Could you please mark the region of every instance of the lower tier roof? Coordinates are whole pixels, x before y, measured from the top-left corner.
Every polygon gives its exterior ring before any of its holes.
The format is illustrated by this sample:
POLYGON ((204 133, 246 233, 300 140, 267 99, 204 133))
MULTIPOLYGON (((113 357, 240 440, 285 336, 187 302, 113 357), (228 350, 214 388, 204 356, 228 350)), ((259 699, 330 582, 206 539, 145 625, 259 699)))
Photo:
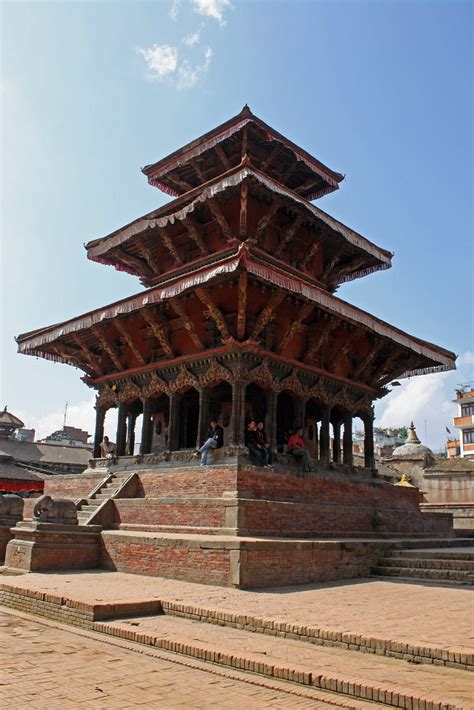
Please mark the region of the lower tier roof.
POLYGON ((299 278, 276 268, 254 254, 243 244, 236 253, 214 264, 70 320, 17 336, 19 352, 73 365, 85 371, 93 380, 128 370, 146 368, 184 355, 201 354, 218 343, 236 346, 240 343, 270 338, 272 348, 279 353, 322 369, 332 368, 333 372, 376 389, 394 378, 455 369, 455 353, 411 335, 299 278), (274 334, 267 334, 270 324, 274 334))

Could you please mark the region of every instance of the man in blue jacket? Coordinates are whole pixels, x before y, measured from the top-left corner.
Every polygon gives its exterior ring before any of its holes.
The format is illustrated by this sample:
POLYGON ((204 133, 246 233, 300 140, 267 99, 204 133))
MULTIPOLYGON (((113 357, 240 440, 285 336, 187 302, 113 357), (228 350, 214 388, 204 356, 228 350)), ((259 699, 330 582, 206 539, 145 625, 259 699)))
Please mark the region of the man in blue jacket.
POLYGON ((216 419, 212 419, 208 430, 206 434, 205 442, 198 451, 201 456, 200 465, 203 466, 207 465, 209 450, 221 448, 223 445, 223 428, 218 423, 216 419))

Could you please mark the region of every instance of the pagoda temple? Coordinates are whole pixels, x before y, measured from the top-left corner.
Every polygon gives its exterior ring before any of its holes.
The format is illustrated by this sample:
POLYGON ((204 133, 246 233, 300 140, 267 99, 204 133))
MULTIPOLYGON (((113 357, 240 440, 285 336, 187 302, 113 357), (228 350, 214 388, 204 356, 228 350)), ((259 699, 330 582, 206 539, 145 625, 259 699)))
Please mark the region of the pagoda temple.
POLYGON ((311 202, 337 189, 344 176, 332 170, 259 119, 246 107, 236 116, 163 159, 142 169, 150 184, 175 197, 168 204, 85 246, 88 258, 137 276, 146 289, 132 296, 67 321, 18 336, 19 352, 73 365, 84 371, 84 382, 97 391, 94 457, 98 457, 106 413, 111 407, 118 408, 117 455, 134 453, 135 421, 142 413, 141 454, 192 450, 202 442, 211 414, 224 424, 226 448, 242 446, 246 417, 264 419, 272 448, 281 449, 285 432, 297 423, 303 426, 313 459, 352 464, 352 418, 361 417, 365 427, 365 466, 373 468, 373 402, 387 393, 386 385, 393 379, 454 368, 455 354, 408 334, 335 296, 339 285, 391 266, 391 254, 335 219, 311 202), (334 443, 330 452, 330 425, 334 443))
POLYGON ((64 322, 18 336, 19 352, 73 365, 84 371, 83 381, 97 392, 94 459, 80 476, 55 476, 45 482, 45 495, 74 498, 81 534, 92 541, 87 553, 70 537, 68 555, 59 532, 38 530, 34 521, 14 529, 6 554, 6 566, 17 571, 32 570, 30 537, 35 538, 35 570, 88 566, 243 588, 276 586, 366 576, 388 548, 406 541, 453 536, 452 515, 420 512, 420 493, 416 487, 396 487, 379 478, 374 468, 373 402, 385 394, 392 379, 454 368, 455 354, 405 333, 334 295, 341 284, 390 267, 392 255, 333 218, 311 202, 338 188, 343 178, 254 116, 246 106, 237 116, 165 158, 142 169, 150 184, 175 197, 166 205, 85 246, 88 258, 137 276, 145 288, 130 297, 64 322), (264 422, 270 445, 278 457, 272 468, 253 466, 244 443, 244 428, 250 418, 264 422), (211 418, 218 420, 224 431, 224 446, 211 452, 210 466, 199 466, 192 453, 202 444, 211 418), (305 473, 284 450, 285 435, 301 426, 314 469, 305 473), (115 457, 99 458, 105 418, 110 408, 118 408, 115 457), (352 465, 352 418, 359 417, 365 425, 364 466, 352 465), (135 436, 141 451, 135 454, 135 436))

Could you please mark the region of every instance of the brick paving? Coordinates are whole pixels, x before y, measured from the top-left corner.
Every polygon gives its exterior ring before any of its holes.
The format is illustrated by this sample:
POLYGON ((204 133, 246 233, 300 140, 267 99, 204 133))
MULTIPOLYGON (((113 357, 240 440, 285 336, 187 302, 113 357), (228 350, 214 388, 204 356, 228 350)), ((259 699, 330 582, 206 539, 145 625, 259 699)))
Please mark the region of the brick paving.
POLYGON ((101 571, 49 574, 32 573, 25 576, 0 576, 0 583, 6 583, 27 589, 38 590, 93 604, 100 603, 157 599, 211 609, 314 626, 320 628, 422 646, 434 646, 462 653, 474 653, 474 601, 473 590, 466 587, 449 587, 426 583, 420 584, 372 579, 254 591, 240 590, 153 577, 146 577, 101 571))
POLYGON ((328 688, 327 679, 337 680, 336 690, 345 688, 350 695, 372 698, 375 688, 378 700, 385 701, 395 695, 402 697, 430 700, 430 706, 439 703, 449 703, 451 707, 474 708, 474 674, 465 671, 434 665, 416 665, 395 659, 366 654, 352 653, 342 649, 316 646, 293 640, 271 637, 243 630, 212 625, 163 615, 159 615, 98 624, 104 631, 129 634, 146 642, 168 648, 167 640, 180 652, 237 667, 254 670, 271 675, 278 669, 279 676, 315 684, 319 687, 328 688), (217 654, 225 654, 222 662, 217 654), (321 686, 321 676, 325 679, 321 686))
POLYGON ((94 634, 83 632, 79 635, 49 623, 44 625, 18 614, 0 612, 0 706, 6 710, 29 708, 45 710, 77 708, 88 705, 97 710, 104 708, 123 710, 127 708, 169 708, 175 710, 226 708, 238 710, 245 708, 290 708, 320 710, 332 710, 336 707, 353 708, 367 708, 367 704, 341 702, 334 696, 334 705, 329 696, 307 690, 299 692, 278 682, 267 687, 250 677, 246 680, 243 674, 221 674, 177 663, 171 659, 139 654, 128 648, 97 640, 94 634))

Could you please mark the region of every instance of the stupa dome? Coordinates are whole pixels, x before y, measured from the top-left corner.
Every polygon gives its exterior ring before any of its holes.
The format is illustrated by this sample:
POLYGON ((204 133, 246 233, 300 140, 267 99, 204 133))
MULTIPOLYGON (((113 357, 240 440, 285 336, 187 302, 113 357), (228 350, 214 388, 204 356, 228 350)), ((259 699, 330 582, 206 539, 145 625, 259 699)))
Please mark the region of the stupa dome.
POLYGON ((422 444, 417 436, 413 421, 412 421, 408 430, 408 436, 406 442, 402 445, 395 448, 392 454, 392 459, 405 459, 425 461, 428 459, 434 460, 434 455, 430 448, 422 444))

